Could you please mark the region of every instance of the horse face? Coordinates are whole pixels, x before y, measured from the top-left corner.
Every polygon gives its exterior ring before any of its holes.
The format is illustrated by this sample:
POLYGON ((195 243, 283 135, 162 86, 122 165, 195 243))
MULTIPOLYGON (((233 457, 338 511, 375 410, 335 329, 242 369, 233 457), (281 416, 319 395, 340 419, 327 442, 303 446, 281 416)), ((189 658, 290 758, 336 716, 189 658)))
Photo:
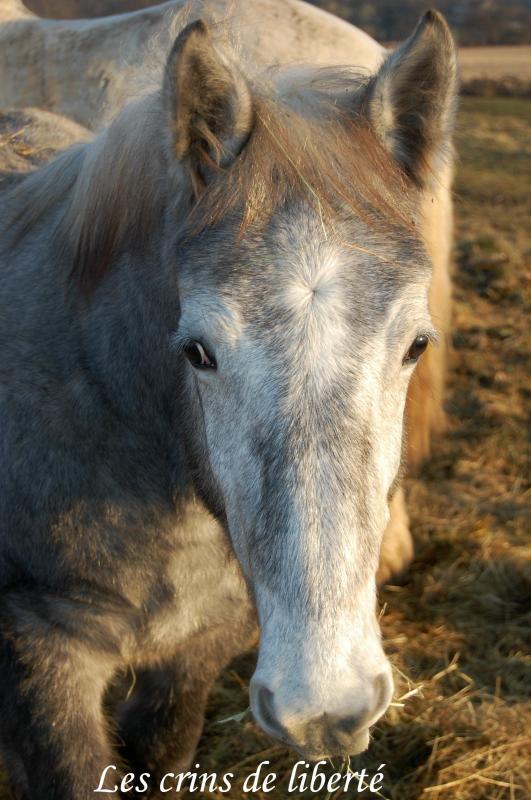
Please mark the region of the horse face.
POLYGON ((404 264, 405 253, 412 254, 412 244, 379 242, 371 256, 345 244, 362 240, 359 225, 337 223, 334 235, 325 239, 319 218, 306 208, 289 208, 252 242, 227 248, 222 231, 207 234, 188 252, 180 274, 181 320, 174 340, 186 359, 189 447, 199 487, 210 506, 225 517, 229 535, 255 601, 261 626, 260 660, 251 687, 252 709, 262 728, 313 757, 365 749, 369 726, 386 710, 392 691, 391 672, 382 650, 375 610, 375 576, 381 539, 388 517, 388 499, 400 469, 404 410, 408 383, 418 356, 432 330, 426 299, 430 269, 416 246, 417 268, 404 264))
MULTIPOLYGON (((375 610, 375 580, 380 544, 388 517, 388 501, 400 469, 406 389, 417 360, 433 332, 426 301, 431 269, 416 235, 390 226, 388 232, 343 209, 325 222, 312 203, 286 196, 264 226, 240 237, 237 221, 230 213, 197 236, 186 236, 178 243, 181 318, 174 342, 187 361, 184 393, 188 423, 188 449, 198 489, 209 506, 223 521, 257 607, 261 633, 258 665, 251 684, 251 705, 256 719, 267 732, 311 757, 360 752, 368 745, 369 728, 387 708, 392 692, 391 670, 382 650, 375 610)), ((253 100, 240 73, 208 46, 205 27, 195 24, 178 41, 168 67, 170 105, 178 164, 189 171, 196 194, 214 195, 253 135, 253 100), (203 99, 217 93, 216 102, 205 110, 203 99)), ((449 38, 440 17, 428 16, 405 49, 385 64, 380 75, 367 86, 362 105, 373 134, 420 193, 427 162, 436 163, 448 123, 441 109, 450 102, 452 68, 445 61, 449 38), (429 64, 424 82, 414 74, 429 64), (419 116, 410 112, 414 101, 422 108, 419 116), (415 87, 424 95, 411 98, 415 87)))

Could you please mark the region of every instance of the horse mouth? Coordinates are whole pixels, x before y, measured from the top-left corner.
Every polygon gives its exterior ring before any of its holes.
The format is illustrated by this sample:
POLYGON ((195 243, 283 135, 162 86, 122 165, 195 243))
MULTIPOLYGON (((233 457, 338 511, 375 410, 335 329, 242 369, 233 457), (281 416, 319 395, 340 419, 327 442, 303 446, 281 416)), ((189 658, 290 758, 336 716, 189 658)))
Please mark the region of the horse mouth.
POLYGON ((322 748, 316 749, 315 747, 303 745, 298 745, 288 741, 286 743, 298 752, 305 760, 310 762, 327 761, 333 758, 337 758, 347 760, 351 757, 356 756, 364 752, 368 749, 370 742, 370 735, 368 727, 366 730, 360 731, 354 740, 349 741, 348 748, 338 741, 333 734, 326 738, 322 748))

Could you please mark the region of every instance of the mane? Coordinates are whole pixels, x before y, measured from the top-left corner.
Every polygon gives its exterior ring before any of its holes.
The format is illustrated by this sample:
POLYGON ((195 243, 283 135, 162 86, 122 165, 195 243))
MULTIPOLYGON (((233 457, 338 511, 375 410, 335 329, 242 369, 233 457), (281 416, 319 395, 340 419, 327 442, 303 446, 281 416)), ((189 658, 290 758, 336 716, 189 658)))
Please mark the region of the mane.
POLYGON ((95 282, 101 277, 124 242, 130 240, 133 245, 140 244, 153 229, 156 219, 160 217, 164 205, 160 137, 162 121, 161 104, 155 95, 129 104, 114 122, 91 141, 73 146, 59 155, 48 164, 25 177, 8 194, 8 205, 12 210, 6 228, 12 231, 12 243, 16 244, 40 222, 56 211, 50 231, 61 253, 71 265, 71 273, 87 284, 95 282), (153 141, 160 146, 153 149, 149 146, 153 141))
MULTIPOLYGON (((313 205, 326 229, 340 209, 349 209, 372 227, 412 229, 411 183, 373 133, 361 110, 353 112, 367 85, 367 79, 347 68, 307 68, 297 71, 269 73, 261 85, 253 87, 254 127, 247 145, 230 166, 218 171, 191 211, 187 223, 195 234, 226 219, 238 219, 236 237, 245 236, 249 230, 265 225, 279 208, 295 198, 313 205)), ((115 121, 91 141, 63 153, 50 164, 27 177, 12 190, 14 214, 10 223, 18 240, 55 207, 60 207, 54 232, 74 275, 87 290, 94 286, 108 270, 123 246, 142 247, 160 223, 170 191, 178 194, 179 188, 168 180, 169 149, 166 142, 166 119, 161 91, 128 105, 115 121)))
POLYGON ((221 223, 228 216, 240 216, 238 235, 244 236, 250 227, 266 225, 277 209, 291 201, 302 200, 312 206, 319 215, 324 226, 333 226, 333 220, 342 209, 354 213, 372 227, 395 227, 414 229, 413 218, 412 183, 374 134, 363 113, 362 100, 368 82, 353 69, 323 67, 299 72, 295 77, 290 73, 280 73, 269 92, 259 92, 254 95, 255 122, 249 142, 235 162, 203 195, 191 215, 192 230, 200 232, 204 227, 221 223))

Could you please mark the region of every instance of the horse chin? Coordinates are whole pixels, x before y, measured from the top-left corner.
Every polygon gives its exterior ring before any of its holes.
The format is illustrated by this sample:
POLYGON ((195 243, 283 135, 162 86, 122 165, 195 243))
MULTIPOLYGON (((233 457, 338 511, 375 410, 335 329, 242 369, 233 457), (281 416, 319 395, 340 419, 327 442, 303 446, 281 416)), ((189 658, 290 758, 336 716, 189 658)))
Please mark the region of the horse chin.
POLYGON ((343 748, 332 746, 317 752, 313 748, 302 745, 289 744, 303 758, 309 762, 329 761, 331 759, 348 759, 349 757, 356 756, 364 752, 368 749, 370 741, 370 736, 369 727, 365 730, 360 732, 354 741, 350 742, 348 751, 343 748))

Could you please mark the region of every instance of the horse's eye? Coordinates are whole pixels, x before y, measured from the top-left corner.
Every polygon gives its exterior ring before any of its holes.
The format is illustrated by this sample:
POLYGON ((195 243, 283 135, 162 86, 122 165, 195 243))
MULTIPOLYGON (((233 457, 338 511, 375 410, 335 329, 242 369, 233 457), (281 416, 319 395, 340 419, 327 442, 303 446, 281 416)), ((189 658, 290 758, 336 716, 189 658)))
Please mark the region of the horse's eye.
POLYGON ((216 364, 215 359, 211 356, 208 353, 204 347, 199 341, 190 340, 185 343, 183 348, 183 352, 190 363, 197 369, 216 369, 216 364))
POLYGON ((423 334, 416 337, 406 354, 403 360, 403 364, 412 364, 417 361, 427 348, 429 341, 428 336, 423 334))

